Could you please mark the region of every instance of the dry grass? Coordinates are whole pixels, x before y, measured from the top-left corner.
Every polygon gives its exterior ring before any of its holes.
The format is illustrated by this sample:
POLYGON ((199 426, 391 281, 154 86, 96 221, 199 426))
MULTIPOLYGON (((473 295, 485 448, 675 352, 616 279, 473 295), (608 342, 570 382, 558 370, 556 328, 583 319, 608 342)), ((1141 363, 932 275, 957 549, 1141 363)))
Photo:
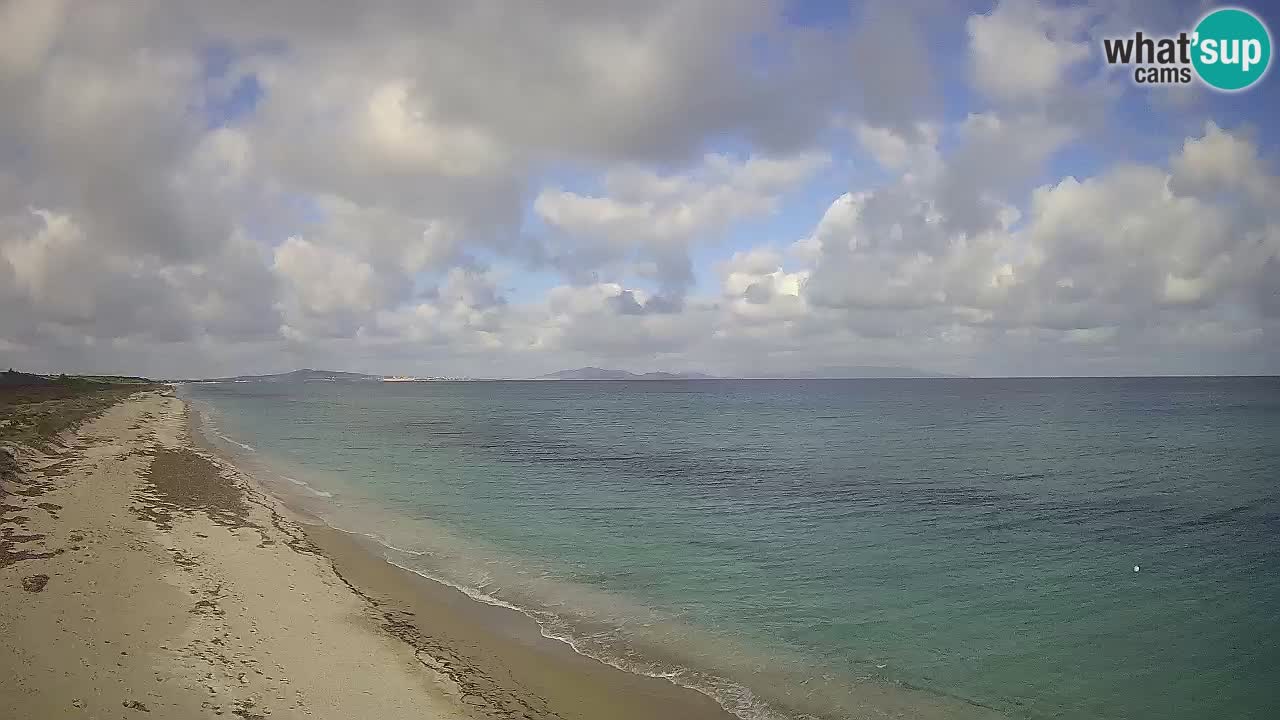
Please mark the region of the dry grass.
POLYGON ((0 386, 0 440, 35 447, 44 447, 61 433, 72 429, 134 393, 161 387, 153 384, 112 384, 78 380, 68 380, 39 385, 0 386))

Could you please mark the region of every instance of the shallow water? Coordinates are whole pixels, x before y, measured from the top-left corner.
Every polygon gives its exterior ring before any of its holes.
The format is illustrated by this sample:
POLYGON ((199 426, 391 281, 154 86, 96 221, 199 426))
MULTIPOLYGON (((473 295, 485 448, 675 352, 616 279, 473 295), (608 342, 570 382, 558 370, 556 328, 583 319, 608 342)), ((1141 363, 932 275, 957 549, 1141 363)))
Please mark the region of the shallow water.
POLYGON ((870 707, 912 714, 1074 718, 1276 718, 1280 648, 1280 380, 1206 379, 747 381, 604 383, 247 383, 185 386, 184 392, 203 407, 228 450, 271 470, 282 486, 337 527, 378 536, 393 562, 529 611, 553 634, 613 663, 701 687, 744 716, 858 717, 870 707))

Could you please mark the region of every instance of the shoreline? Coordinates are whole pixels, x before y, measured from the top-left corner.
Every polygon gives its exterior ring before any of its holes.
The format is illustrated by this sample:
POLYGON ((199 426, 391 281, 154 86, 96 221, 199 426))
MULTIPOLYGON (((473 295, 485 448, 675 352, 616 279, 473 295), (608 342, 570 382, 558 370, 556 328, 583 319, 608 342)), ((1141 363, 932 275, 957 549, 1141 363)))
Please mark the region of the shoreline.
POLYGON ((521 611, 473 599, 461 590, 388 562, 350 533, 320 524, 304 525, 304 533, 333 564, 336 573, 358 593, 375 605, 387 619, 386 630, 425 654, 459 684, 516 717, 613 718, 624 720, 666 717, 736 719, 709 696, 663 679, 628 672, 575 651, 567 642, 545 636, 536 622, 521 611), (528 693, 523 698, 508 684, 494 679, 503 676, 528 693))
MULTIPOLYGON (((710 696, 667 679, 631 672, 576 651, 567 641, 545 635, 536 620, 517 608, 483 601, 450 584, 393 563, 380 553, 381 544, 358 533, 337 528, 282 499, 251 472, 242 470, 203 434, 197 410, 187 401, 186 421, 192 441, 230 466, 239 477, 299 528, 314 549, 332 565, 333 572, 357 595, 367 600, 382 617, 382 629, 415 649, 424 666, 455 683, 473 703, 485 707, 483 717, 554 718, 592 720, 602 717, 630 720, 676 717, 692 720, 735 720, 739 719, 710 696)), ((226 442, 242 446, 238 441, 223 437, 226 442)))
MULTIPOLYGON (((529 610, 396 562, 387 552, 421 554, 394 546, 362 529, 339 527, 322 516, 323 499, 331 496, 292 476, 306 477, 304 467, 274 467, 259 456, 253 436, 229 437, 216 425, 203 420, 197 402, 188 401, 188 424, 207 450, 234 467, 255 490, 272 499, 331 563, 337 576, 384 614, 384 629, 430 656, 442 654, 455 661, 454 651, 461 646, 475 654, 460 668, 450 664, 442 673, 460 679, 473 672, 485 682, 496 675, 515 679, 524 690, 532 691, 550 714, 518 714, 514 717, 615 718, 622 720, 662 717, 773 720, 857 716, 989 720, 1005 717, 998 709, 969 699, 903 684, 855 683, 857 688, 842 686, 841 713, 803 696, 781 699, 760 697, 754 685, 711 671, 691 670, 686 660, 664 653, 659 666, 675 668, 670 674, 651 674, 581 650, 572 639, 549 632, 529 610), (684 673, 702 674, 700 687, 676 679, 684 673), (277 489, 265 477, 282 479, 277 489), (243 458, 232 446, 250 452, 243 458)), ((501 703, 512 702, 510 687, 490 687, 501 703)), ((801 693, 823 689, 799 687, 801 693)))
POLYGON ((347 533, 308 521, 259 481, 207 447, 193 423, 191 405, 168 390, 134 393, 43 448, 4 443, 17 457, 18 471, 3 475, 0 527, 7 550, 0 568, 0 717, 152 717, 327 718, 379 717, 387 720, 489 718, 734 719, 710 697, 665 680, 630 673, 577 653, 565 643, 544 637, 535 621, 521 613, 475 600, 454 588, 397 567, 347 533))

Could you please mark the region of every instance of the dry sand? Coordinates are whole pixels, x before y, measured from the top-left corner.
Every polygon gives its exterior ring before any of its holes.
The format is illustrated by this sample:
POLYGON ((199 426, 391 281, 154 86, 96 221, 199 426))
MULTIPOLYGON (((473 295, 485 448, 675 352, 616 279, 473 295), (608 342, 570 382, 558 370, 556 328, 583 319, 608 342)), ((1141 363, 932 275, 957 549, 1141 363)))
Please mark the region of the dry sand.
POLYGON ((480 604, 451 589, 390 567, 347 536, 306 522, 192 440, 183 403, 165 391, 136 394, 43 450, 10 445, 21 469, 0 486, 0 595, 0 719, 72 717, 111 718, 201 717, 440 718, 732 718, 707 697, 663 681, 631 675, 574 654, 567 646, 541 637, 533 623, 517 613, 480 604))

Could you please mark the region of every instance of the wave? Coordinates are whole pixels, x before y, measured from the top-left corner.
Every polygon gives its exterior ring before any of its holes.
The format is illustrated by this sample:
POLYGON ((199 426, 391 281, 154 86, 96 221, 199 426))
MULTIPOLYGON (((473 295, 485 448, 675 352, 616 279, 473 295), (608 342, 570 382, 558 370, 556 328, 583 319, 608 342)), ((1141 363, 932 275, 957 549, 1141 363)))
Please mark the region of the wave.
MULTIPOLYGON (((570 622, 551 612, 522 606, 491 594, 478 587, 457 582, 439 574, 406 564, 384 555, 381 560, 394 567, 459 591, 472 600, 520 613, 534 622, 544 638, 565 644, 576 653, 631 674, 666 680, 678 686, 696 691, 711 698, 728 711, 743 720, 816 720, 815 716, 805 714, 791 715, 780 713, 759 697, 748 687, 719 676, 679 665, 663 666, 657 663, 637 663, 590 645, 591 640, 602 640, 607 636, 600 633, 584 637, 574 633, 570 622)), ((329 519, 319 518, 330 528, 349 535, 364 537, 389 550, 413 556, 423 556, 431 553, 395 547, 376 534, 346 529, 333 524, 329 519)), ((486 585, 490 579, 487 575, 480 585, 486 585)))
MULTIPOLYGON (((197 428, 227 443, 238 447, 248 452, 256 454, 258 451, 256 447, 237 440, 223 433, 214 418, 214 412, 212 406, 207 403, 196 401, 191 402, 199 402, 199 406, 195 408, 197 428)), ((273 474, 301 488, 313 496, 321 498, 333 498, 333 493, 318 489, 307 482, 275 471, 273 474)), ((234 467, 234 463, 230 464, 234 467)))
POLYGON ((204 401, 197 401, 184 397, 184 400, 190 403, 197 419, 196 426, 199 430, 206 431, 210 434, 229 444, 239 447, 247 452, 256 453, 257 449, 249 444, 238 441, 223 433, 219 425, 215 420, 216 411, 212 404, 204 401))
POLYGON ((234 439, 226 435, 219 430, 210 421, 208 424, 208 428, 211 433, 225 442, 235 445, 249 452, 257 452, 256 448, 252 446, 234 439))
POLYGON ((329 498, 333 497, 333 493, 316 489, 308 483, 304 481, 288 476, 280 475, 280 477, 318 497, 329 498))
POLYGON ((430 554, 423 551, 418 551, 401 548, 392 545, 380 536, 375 533, 371 533, 348 529, 334 524, 331 519, 323 517, 318 518, 329 528, 345 534, 363 537, 369 539, 382 546, 398 552, 416 556, 422 556, 430 554))

